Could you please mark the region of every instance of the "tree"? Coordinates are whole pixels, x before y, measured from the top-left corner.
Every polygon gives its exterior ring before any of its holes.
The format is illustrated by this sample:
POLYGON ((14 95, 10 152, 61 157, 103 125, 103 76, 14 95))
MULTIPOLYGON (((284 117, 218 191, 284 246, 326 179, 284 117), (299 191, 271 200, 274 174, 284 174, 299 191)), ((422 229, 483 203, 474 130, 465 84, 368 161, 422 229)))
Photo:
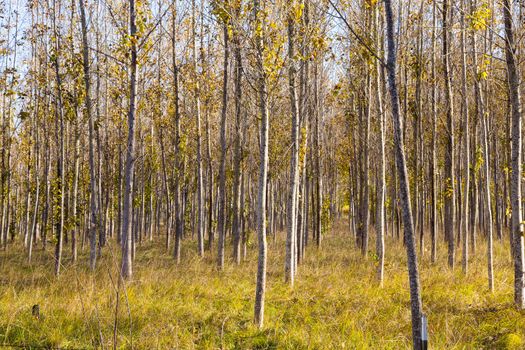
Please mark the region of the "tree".
POLYGON ((436 38, 437 16, 437 9, 436 0, 433 1, 432 22, 432 36, 431 71, 431 78, 434 83, 432 89, 431 95, 432 111, 432 134, 431 175, 431 259, 432 263, 435 263, 437 258, 437 228, 438 222, 437 199, 437 174, 436 176, 437 169, 436 162, 437 140, 437 90, 435 82, 436 82, 436 38))
MULTIPOLYGON (((174 212, 175 232, 176 240, 174 250, 174 256, 178 264, 180 262, 182 231, 184 223, 184 217, 181 208, 181 178, 183 174, 181 148, 181 132, 179 104, 179 67, 177 63, 176 50, 176 13, 174 8, 172 11, 172 37, 171 44, 173 80, 173 120, 175 127, 174 160, 174 212)), ((167 198, 167 207, 169 204, 167 198)))
POLYGON ((200 256, 202 256, 204 251, 203 240, 204 211, 203 184, 202 162, 201 129, 201 109, 200 88, 197 70, 197 59, 196 42, 197 38, 196 29, 196 11, 195 0, 192 0, 192 22, 193 42, 192 51, 193 49, 192 60, 195 83, 194 95, 196 119, 197 121, 197 217, 198 215, 197 223, 198 251, 200 256))
POLYGON ((266 203, 268 168, 268 144, 269 122, 268 95, 266 83, 265 63, 263 54, 264 46, 264 22, 261 11, 259 0, 253 0, 254 24, 254 36, 256 51, 257 89, 258 97, 258 106, 261 120, 260 122, 259 171, 257 207, 256 211, 257 221, 258 249, 259 249, 258 258, 255 302, 254 313, 254 319, 257 326, 262 329, 264 322, 264 307, 266 283, 267 250, 266 229, 266 203))
POLYGON ((509 96, 511 107, 512 136, 511 161, 511 165, 512 169, 510 194, 512 215, 511 232, 511 237, 514 265, 514 302, 519 309, 524 309, 525 305, 524 248, 524 243, 521 201, 522 161, 522 133, 520 85, 520 80, 516 60, 516 54, 517 50, 515 46, 512 13, 512 7, 508 0, 503 0, 502 4, 505 29, 505 54, 507 69, 509 96))
MULTIPOLYGON (((488 117, 485 108, 485 103, 483 93, 481 87, 484 72, 479 68, 478 61, 476 33, 472 33, 470 37, 471 41, 472 57, 472 64, 474 72, 474 84, 477 120, 481 120, 483 155, 483 163, 482 168, 485 178, 484 186, 486 211, 487 245, 487 261, 488 283, 489 289, 492 293, 494 289, 493 252, 493 224, 492 203, 490 189, 490 159, 489 150, 488 117)), ((474 2, 471 2, 471 13, 475 13, 474 2)), ((473 32, 477 29, 474 22, 472 25, 473 32)))
POLYGON ((219 176, 219 202, 218 225, 218 233, 219 237, 218 248, 218 267, 222 270, 224 266, 224 250, 226 230, 225 231, 226 211, 226 153, 227 149, 226 140, 227 114, 228 92, 228 72, 229 50, 229 34, 228 23, 226 20, 223 25, 224 41, 224 60, 223 83, 222 99, 221 122, 221 133, 220 137, 221 149, 221 156, 219 176))
POLYGON ((403 141, 401 130, 401 123, 399 107, 399 98, 396 80, 396 48, 391 0, 384 0, 385 8, 385 16, 387 36, 387 50, 388 54, 387 63, 387 72, 389 87, 389 92, 391 101, 392 117, 394 133, 394 140, 395 158, 397 167, 403 215, 404 233, 409 275, 412 322, 412 337, 414 349, 419 350, 421 347, 421 324, 422 306, 418 268, 412 216, 409 193, 408 177, 407 173, 403 141))
POLYGON ((288 78, 291 116, 291 131, 290 174, 290 185, 287 203, 287 228, 286 245, 285 278, 292 287, 294 282, 296 259, 297 207, 297 202, 299 179, 299 117, 298 113, 299 111, 296 86, 295 51, 294 43, 295 41, 295 22, 299 21, 302 15, 302 4, 294 1, 289 5, 289 12, 287 16, 288 46, 288 78))
POLYGON ((62 262, 62 251, 64 235, 64 207, 65 179, 63 166, 64 158, 64 119, 63 100, 62 79, 60 69, 60 55, 61 51, 60 40, 60 36, 58 30, 55 11, 57 10, 57 4, 54 0, 52 14, 53 33, 55 41, 53 63, 55 72, 57 96, 55 108, 55 124, 56 146, 57 151, 56 158, 56 208, 59 213, 56 223, 56 230, 57 236, 55 252, 55 274, 59 276, 62 262))
MULTIPOLYGON (((376 70, 376 96, 377 112, 379 127, 379 145, 380 149, 379 170, 379 181, 377 191, 377 225, 376 252, 378 259, 377 276, 380 284, 382 285, 384 278, 384 265, 385 243, 385 205, 386 179, 385 128, 385 114, 383 109, 382 92, 382 81, 383 67, 380 62, 375 60, 376 70)), ((376 29, 376 49, 380 49, 381 36, 379 34, 379 19, 380 17, 379 6, 375 6, 374 22, 376 29)))
POLYGON ((98 221, 97 194, 98 187, 97 184, 95 171, 94 148, 94 127, 92 107, 91 96, 91 82, 89 56, 89 46, 87 32, 87 24, 84 0, 79 0, 79 6, 81 19, 82 41, 82 53, 84 77, 85 96, 85 108, 88 119, 89 159, 90 183, 90 220, 89 224, 90 250, 90 266, 93 271, 95 269, 97 253, 96 248, 98 221))
POLYGON ((136 15, 135 0, 129 0, 129 16, 130 56, 129 69, 130 73, 129 80, 129 102, 127 118, 128 128, 124 181, 123 216, 121 233, 122 239, 122 258, 121 271, 122 277, 127 279, 132 277, 132 242, 133 238, 132 233, 132 211, 133 189, 133 182, 135 163, 135 125, 136 103, 137 73, 137 36, 136 15))
POLYGON ((463 132, 463 150, 462 154, 463 162, 463 173, 464 179, 463 184, 461 220, 462 253, 462 269, 464 274, 467 274, 468 270, 469 246, 469 229, 468 225, 469 219, 469 200, 470 178, 470 149, 469 110, 469 102, 467 92, 467 78, 466 43, 465 34, 466 30, 465 19, 465 14, 466 8, 464 0, 462 1, 461 16, 461 24, 463 29, 461 32, 461 59, 462 67, 461 74, 463 99, 462 104, 463 132))
POLYGON ((452 90, 452 80, 450 71, 449 30, 449 19, 452 18, 451 12, 449 9, 449 0, 443 0, 442 18, 443 32, 442 36, 443 54, 443 73, 445 84, 445 101, 446 109, 447 131, 448 136, 446 142, 445 167, 445 217, 444 230, 448 245, 448 264, 450 268, 454 268, 455 260, 455 238, 454 230, 456 210, 455 205, 455 173, 454 150, 455 145, 454 140, 454 102, 452 90))
POLYGON ((243 201, 241 201, 241 185, 243 181, 243 171, 242 173, 243 161, 242 146, 244 138, 243 131, 243 125, 245 122, 242 116, 242 78, 243 74, 240 27, 240 19, 242 0, 234 9, 235 21, 233 25, 234 57, 234 85, 235 125, 234 160, 233 181, 233 215, 232 224, 233 246, 233 254, 236 264, 240 264, 241 260, 241 241, 243 201))

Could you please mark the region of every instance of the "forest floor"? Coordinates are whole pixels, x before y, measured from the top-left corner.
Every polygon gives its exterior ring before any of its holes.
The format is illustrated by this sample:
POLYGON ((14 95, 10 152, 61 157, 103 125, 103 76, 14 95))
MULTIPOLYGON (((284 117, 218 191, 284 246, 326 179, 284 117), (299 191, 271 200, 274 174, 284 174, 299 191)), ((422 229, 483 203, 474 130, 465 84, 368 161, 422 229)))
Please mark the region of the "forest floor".
MULTIPOLYGON (((8 252, 0 252, 0 348, 18 347, 75 349, 114 348, 116 335, 116 348, 157 349, 409 349, 411 336, 408 282, 404 246, 391 238, 387 239, 384 286, 379 288, 376 280, 374 253, 364 258, 358 253, 351 237, 341 227, 327 234, 320 250, 313 246, 308 247, 305 261, 299 267, 294 289, 285 285, 283 277, 284 234, 280 233, 275 243, 269 236, 269 251, 265 323, 264 330, 258 330, 252 323, 256 269, 256 243, 252 234, 247 261, 236 267, 229 258, 223 271, 218 273, 214 258, 216 251, 200 260, 196 255, 195 242, 185 240, 181 265, 176 265, 159 237, 156 243, 146 243, 138 247, 133 281, 127 282, 119 295, 118 318, 115 334, 115 321, 117 294, 118 249, 105 248, 95 273, 89 272, 87 250, 80 253, 78 263, 71 264, 69 247, 65 246, 63 272, 57 280, 53 273, 53 246, 45 252, 37 248, 32 264, 28 263, 23 247, 11 247, 8 252), (39 304, 41 317, 37 319, 32 314, 32 307, 39 304)), ((507 240, 495 243, 495 293, 490 293, 487 288, 486 243, 480 239, 467 276, 462 275, 459 252, 457 268, 452 273, 447 267, 445 245, 439 247, 437 264, 431 265, 428 249, 420 262, 420 269, 424 310, 429 320, 429 343, 431 349, 525 349, 525 314, 513 308, 513 276, 507 240)), ((371 239, 370 250, 374 251, 374 243, 371 239)))

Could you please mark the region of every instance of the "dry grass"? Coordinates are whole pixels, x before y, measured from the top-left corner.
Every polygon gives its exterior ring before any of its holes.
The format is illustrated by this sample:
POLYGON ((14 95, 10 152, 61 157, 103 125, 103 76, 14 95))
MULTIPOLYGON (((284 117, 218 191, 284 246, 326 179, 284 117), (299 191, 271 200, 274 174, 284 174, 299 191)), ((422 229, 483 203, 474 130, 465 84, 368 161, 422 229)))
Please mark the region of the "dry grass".
MULTIPOLYGON (((219 273, 209 252, 204 259, 197 259, 193 241, 185 241, 183 263, 178 267, 161 243, 148 243, 138 247, 134 280, 121 289, 119 300, 116 348, 242 349, 401 349, 410 347, 410 315, 405 253, 402 245, 389 238, 387 242, 385 282, 381 289, 376 283, 374 254, 363 258, 356 250, 350 236, 332 233, 325 238, 322 249, 308 247, 306 260, 299 268, 296 285, 292 290, 283 281, 284 244, 281 233, 275 243, 270 239, 267 294, 264 331, 257 330, 252 323, 256 260, 256 247, 250 243, 248 260, 238 267, 227 261, 225 270, 219 273)), ((0 252, 0 343, 30 347, 91 348, 113 348, 116 304, 118 249, 106 249, 94 274, 87 269, 87 253, 83 251, 77 264, 71 264, 66 247, 64 272, 57 280, 53 275, 52 251, 37 250, 33 264, 28 264, 22 247, 11 247, 8 253, 0 252), (31 307, 39 303, 42 315, 40 321, 32 316, 31 307)), ((512 307, 512 270, 507 242, 495 244, 495 293, 489 293, 486 281, 485 243, 480 239, 477 255, 471 259, 469 276, 463 276, 460 266, 452 273, 446 266, 445 246, 440 246, 438 263, 431 266, 428 250, 420 264, 424 309, 429 318, 430 343, 432 349, 515 349, 525 347, 525 314, 512 307)))

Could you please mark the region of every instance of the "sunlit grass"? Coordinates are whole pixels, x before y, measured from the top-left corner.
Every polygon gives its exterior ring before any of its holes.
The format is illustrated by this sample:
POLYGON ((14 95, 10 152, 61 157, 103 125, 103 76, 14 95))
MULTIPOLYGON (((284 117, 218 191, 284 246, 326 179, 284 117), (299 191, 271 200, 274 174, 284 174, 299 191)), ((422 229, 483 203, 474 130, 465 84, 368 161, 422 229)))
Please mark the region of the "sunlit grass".
MULTIPOLYGON (((215 248, 202 259, 197 257, 194 241, 185 240, 182 263, 177 265, 159 237, 158 243, 145 243, 137 248, 134 280, 120 287, 118 313, 116 313, 119 251, 115 245, 104 250, 95 273, 89 272, 87 250, 81 253, 78 263, 72 264, 66 246, 63 272, 58 279, 53 276, 52 248, 45 252, 37 248, 32 264, 28 263, 22 246, 10 247, 9 252, 0 252, 0 344, 70 348, 113 348, 115 319, 117 314, 116 348, 242 349, 401 349, 410 347, 411 336, 407 269, 404 247, 389 236, 387 243, 384 286, 380 288, 375 278, 375 261, 372 254, 363 258, 357 251, 352 237, 341 227, 326 236, 319 251, 313 246, 308 247, 305 261, 300 265, 295 286, 292 290, 284 281, 284 234, 279 234, 275 244, 270 237, 265 324, 264 330, 258 330, 252 323, 256 265, 256 246, 251 243, 247 260, 240 266, 235 266, 230 258, 222 272, 216 270, 215 248), (40 305, 41 320, 32 316, 31 309, 34 304, 40 305)), ((525 347, 525 314, 513 308, 513 275, 507 240, 495 243, 495 293, 490 293, 487 288, 486 255, 485 241, 479 239, 476 256, 472 257, 468 276, 462 275, 458 251, 458 267, 452 272, 447 268, 445 245, 440 246, 438 263, 432 266, 428 249, 420 261, 424 311, 429 319, 430 344, 433 349, 517 349, 525 347)), ((371 239, 370 250, 375 247, 371 239)))

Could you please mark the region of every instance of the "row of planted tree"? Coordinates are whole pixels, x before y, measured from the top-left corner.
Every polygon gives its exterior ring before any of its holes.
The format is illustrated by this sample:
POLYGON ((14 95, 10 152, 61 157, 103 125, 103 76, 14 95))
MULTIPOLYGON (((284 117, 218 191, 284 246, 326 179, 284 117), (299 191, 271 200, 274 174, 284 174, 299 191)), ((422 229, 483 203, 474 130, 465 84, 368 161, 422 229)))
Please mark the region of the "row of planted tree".
POLYGON ((292 285, 308 244, 320 245, 333 220, 348 216, 348 230, 365 257, 370 249, 378 256, 378 280, 383 283, 385 234, 402 239, 407 249, 415 348, 420 338, 421 299, 416 255, 436 263, 440 236, 447 242, 448 265, 453 269, 459 254, 463 272, 468 273, 469 255, 487 254, 488 289, 494 290, 492 240, 509 238, 515 270, 515 303, 524 308, 523 245, 521 210, 522 159, 520 86, 525 7, 505 0, 377 1, 298 0, 269 2, 256 0, 121 1, 30 0, 0 4, 1 22, 0 61, 1 67, 0 242, 4 249, 23 241, 30 262, 34 250, 55 248, 54 271, 58 275, 62 266, 76 260, 78 250, 89 250, 91 270, 109 240, 122 246, 122 277, 131 278, 134 258, 144 241, 163 240, 167 251, 180 263, 182 240, 194 242, 196 255, 213 254, 220 270, 231 253, 235 264, 243 263, 249 241, 256 238, 259 251, 255 311, 256 323, 263 325, 267 238, 286 231, 285 279, 292 285), (375 232, 375 250, 368 246, 370 228, 375 232), (231 240, 232 252, 225 252, 225 242, 231 240))

